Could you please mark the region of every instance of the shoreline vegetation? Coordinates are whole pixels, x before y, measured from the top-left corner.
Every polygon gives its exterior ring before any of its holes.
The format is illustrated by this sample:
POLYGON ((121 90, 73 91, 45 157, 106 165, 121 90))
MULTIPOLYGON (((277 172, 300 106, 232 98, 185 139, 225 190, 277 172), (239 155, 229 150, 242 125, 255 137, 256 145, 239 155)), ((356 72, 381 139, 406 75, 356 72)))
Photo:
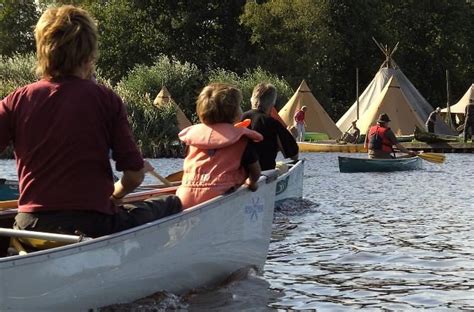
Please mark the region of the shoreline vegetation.
MULTIPOLYGON (((278 90, 277 109, 281 108, 293 94, 293 90, 304 79, 315 96, 332 119, 337 121, 354 102, 356 95, 356 68, 360 74, 358 86, 362 90, 372 79, 384 57, 374 42, 374 38, 388 48, 398 47, 394 59, 414 85, 433 107, 445 107, 447 100, 451 104, 459 99, 474 80, 473 28, 474 24, 474 0, 430 1, 327 1, 319 0, 229 1, 191 2, 141 1, 39 0, 35 1, 6 1, 0 5, 0 100, 18 87, 35 81, 35 43, 32 31, 41 13, 49 6, 72 3, 89 11, 97 21, 100 38, 97 78, 99 82, 108 86, 121 96, 127 106, 131 127, 145 157, 172 157, 184 154, 183 147, 178 143, 175 111, 168 107, 156 107, 152 102, 163 87, 167 87, 172 98, 191 122, 196 123, 195 100, 201 89, 209 83, 220 82, 233 84, 243 92, 243 111, 250 107, 250 95, 254 86, 261 81, 272 83, 278 90), (449 70, 449 93, 445 80, 449 70)), ((12 157, 11 150, 6 150, 0 157, 12 157)))
MULTIPOLYGON (((234 85, 241 89, 244 97, 242 107, 244 111, 250 108, 250 98, 253 87, 262 80, 268 81, 277 86, 280 93, 276 103, 282 106, 294 92, 287 81, 258 68, 252 71, 247 71, 240 76, 233 72, 219 69, 208 72, 206 76, 194 65, 189 63, 182 63, 175 59, 160 55, 152 66, 139 65, 134 68, 122 79, 114 85, 107 79, 102 76, 100 69, 97 70, 97 81, 114 90, 123 100, 127 108, 130 125, 136 141, 141 150, 144 157, 151 158, 184 157, 184 147, 178 139, 179 130, 175 109, 172 104, 158 106, 153 103, 156 96, 164 85, 170 90, 171 100, 178 105, 192 123, 197 123, 198 119, 195 113, 195 99, 202 87, 211 82, 226 82, 234 85)), ((17 88, 33 82, 38 79, 34 74, 35 58, 33 53, 26 54, 16 54, 10 57, 0 56, 0 98, 2 99, 17 88)), ((13 150, 10 145, 0 156, 3 159, 13 158, 13 150)))

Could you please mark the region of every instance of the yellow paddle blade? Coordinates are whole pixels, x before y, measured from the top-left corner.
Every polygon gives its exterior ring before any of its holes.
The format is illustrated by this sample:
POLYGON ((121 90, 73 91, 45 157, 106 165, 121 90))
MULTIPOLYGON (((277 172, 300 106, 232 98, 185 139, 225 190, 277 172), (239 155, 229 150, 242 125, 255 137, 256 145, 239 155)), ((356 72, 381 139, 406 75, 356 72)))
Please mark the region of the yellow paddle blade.
POLYGON ((441 164, 445 162, 445 158, 446 158, 444 154, 430 153, 421 153, 417 155, 424 160, 434 163, 441 164))
POLYGON ((184 171, 179 171, 174 173, 173 173, 165 177, 168 181, 173 182, 180 182, 182 180, 183 172, 184 171))
POLYGON ((16 200, 9 200, 5 201, 0 201, 0 210, 5 210, 9 209, 18 208, 18 201, 16 200))

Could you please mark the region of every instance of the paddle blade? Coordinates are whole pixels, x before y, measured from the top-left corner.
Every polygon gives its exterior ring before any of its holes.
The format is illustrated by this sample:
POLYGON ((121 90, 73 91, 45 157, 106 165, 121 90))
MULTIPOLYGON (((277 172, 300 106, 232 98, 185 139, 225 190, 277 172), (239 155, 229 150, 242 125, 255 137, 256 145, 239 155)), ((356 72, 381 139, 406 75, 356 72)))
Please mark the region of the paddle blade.
POLYGON ((438 164, 441 164, 445 162, 445 158, 446 158, 444 154, 430 153, 421 153, 417 155, 424 160, 426 160, 426 161, 438 164))
POLYGON ((0 210, 3 210, 17 208, 18 206, 18 201, 16 200, 9 200, 5 201, 0 201, 0 210))
POLYGON ((183 172, 184 171, 179 171, 174 173, 173 173, 165 177, 168 181, 173 182, 180 182, 182 180, 183 172))

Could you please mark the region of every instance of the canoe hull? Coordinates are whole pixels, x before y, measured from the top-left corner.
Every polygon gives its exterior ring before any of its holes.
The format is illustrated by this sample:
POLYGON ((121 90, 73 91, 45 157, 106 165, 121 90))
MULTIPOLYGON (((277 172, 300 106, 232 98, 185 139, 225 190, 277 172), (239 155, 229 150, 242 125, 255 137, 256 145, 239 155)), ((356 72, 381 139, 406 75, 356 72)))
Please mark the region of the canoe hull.
POLYGON ((303 195, 303 189, 304 167, 304 159, 300 159, 295 164, 290 167, 289 171, 278 177, 276 188, 276 192, 275 203, 277 206, 286 200, 291 199, 301 199, 303 195))
POLYGON ((342 157, 338 157, 339 165, 340 172, 348 173, 359 172, 385 172, 400 171, 417 170, 422 169, 422 162, 421 158, 417 157, 406 158, 388 159, 372 159, 362 158, 342 157))
POLYGON ((85 310, 117 303, 129 302, 163 290, 179 293, 195 288, 213 285, 239 269, 250 266, 262 270, 266 257, 270 240, 275 194, 276 180, 266 183, 263 177, 256 193, 242 187, 231 195, 221 196, 176 215, 119 233, 76 244, 29 254, 25 256, 17 256, 0 259, 0 305, 3 310, 34 310, 61 311, 85 310))
POLYGON ((0 179, 0 201, 3 201, 17 199, 19 196, 19 189, 18 182, 14 181, 0 179))

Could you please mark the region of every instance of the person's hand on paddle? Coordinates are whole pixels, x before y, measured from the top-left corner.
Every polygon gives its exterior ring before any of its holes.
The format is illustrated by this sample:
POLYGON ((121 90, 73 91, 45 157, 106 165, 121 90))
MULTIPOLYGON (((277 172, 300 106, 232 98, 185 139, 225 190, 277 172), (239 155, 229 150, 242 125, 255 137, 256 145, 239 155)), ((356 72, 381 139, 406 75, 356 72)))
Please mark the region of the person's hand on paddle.
POLYGON ((250 191, 255 192, 258 188, 258 182, 256 181, 251 181, 248 177, 245 182, 245 184, 249 190, 252 190, 250 191))
POLYGON ((121 207, 124 203, 123 198, 118 198, 116 197, 112 194, 110 197, 110 199, 115 205, 119 207, 120 205, 121 207))

